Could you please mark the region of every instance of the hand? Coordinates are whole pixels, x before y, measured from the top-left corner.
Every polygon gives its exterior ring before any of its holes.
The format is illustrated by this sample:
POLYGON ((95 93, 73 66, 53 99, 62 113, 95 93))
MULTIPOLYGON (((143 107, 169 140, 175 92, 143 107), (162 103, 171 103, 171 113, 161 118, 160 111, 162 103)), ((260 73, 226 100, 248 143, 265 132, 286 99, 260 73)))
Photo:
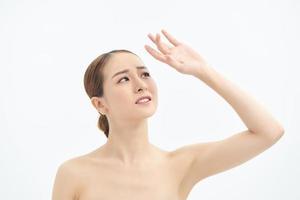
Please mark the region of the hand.
POLYGON ((160 52, 157 51, 148 45, 144 46, 148 53, 158 60, 165 63, 169 65, 178 71, 182 73, 191 75, 195 75, 205 69, 204 68, 209 66, 207 62, 195 51, 187 45, 181 42, 180 42, 167 32, 166 30, 162 29, 162 32, 169 42, 173 44, 174 46, 169 45, 161 41, 160 35, 157 33, 155 38, 152 34, 148 34, 148 36, 156 45, 160 52))

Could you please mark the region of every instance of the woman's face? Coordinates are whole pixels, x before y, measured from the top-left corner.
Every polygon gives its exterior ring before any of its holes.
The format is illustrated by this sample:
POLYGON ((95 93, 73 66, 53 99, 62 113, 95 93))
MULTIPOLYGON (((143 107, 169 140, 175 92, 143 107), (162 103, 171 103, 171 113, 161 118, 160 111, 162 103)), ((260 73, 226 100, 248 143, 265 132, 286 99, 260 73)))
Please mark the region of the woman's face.
POLYGON ((157 88, 154 80, 149 71, 139 57, 133 54, 121 52, 122 53, 114 53, 111 58, 106 64, 103 70, 104 80, 104 103, 107 110, 107 114, 109 118, 125 120, 134 120, 148 117, 152 115, 155 111, 157 107, 157 88), (146 104, 136 104, 136 100, 143 96, 151 96, 151 101, 146 104), (117 73, 122 71, 127 70, 129 71, 122 73, 117 73))

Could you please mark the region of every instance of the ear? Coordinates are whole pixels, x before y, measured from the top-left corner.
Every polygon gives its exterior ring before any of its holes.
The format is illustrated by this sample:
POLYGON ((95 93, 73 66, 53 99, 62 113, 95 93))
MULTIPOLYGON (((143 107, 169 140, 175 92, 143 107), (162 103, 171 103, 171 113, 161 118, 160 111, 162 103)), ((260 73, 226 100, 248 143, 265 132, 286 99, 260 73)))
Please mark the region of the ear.
POLYGON ((92 105, 96 108, 96 110, 102 114, 103 115, 107 114, 106 113, 106 110, 104 102, 104 99, 100 97, 92 97, 91 100, 92 105))

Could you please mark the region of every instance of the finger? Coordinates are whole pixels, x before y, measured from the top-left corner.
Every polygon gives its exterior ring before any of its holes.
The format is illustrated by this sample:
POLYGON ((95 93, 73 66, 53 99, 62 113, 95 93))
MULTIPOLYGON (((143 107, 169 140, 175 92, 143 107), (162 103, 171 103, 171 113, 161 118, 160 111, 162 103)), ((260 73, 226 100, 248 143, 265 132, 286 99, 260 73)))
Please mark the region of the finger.
POLYGON ((158 39, 156 34, 156 36, 155 38, 152 34, 148 34, 148 37, 152 40, 153 44, 154 42, 155 44, 161 52, 165 54, 169 54, 170 52, 170 50, 171 46, 169 46, 166 44, 161 42, 160 37, 160 35, 158 39))
POLYGON ((169 41, 174 45, 177 46, 181 44, 182 43, 178 41, 178 40, 165 30, 163 29, 162 28, 162 32, 164 35, 168 40, 169 41))
POLYGON ((162 54, 157 51, 151 47, 147 45, 144 45, 144 46, 147 51, 148 52, 155 58, 158 60, 163 61, 161 62, 166 62, 166 57, 162 54))
POLYGON ((152 40, 152 42, 156 44, 156 40, 154 36, 150 33, 149 35, 148 33, 148 37, 152 40))
POLYGON ((161 39, 159 34, 156 34, 156 43, 159 50, 164 54, 170 54, 170 50, 169 48, 165 43, 161 42, 161 39))

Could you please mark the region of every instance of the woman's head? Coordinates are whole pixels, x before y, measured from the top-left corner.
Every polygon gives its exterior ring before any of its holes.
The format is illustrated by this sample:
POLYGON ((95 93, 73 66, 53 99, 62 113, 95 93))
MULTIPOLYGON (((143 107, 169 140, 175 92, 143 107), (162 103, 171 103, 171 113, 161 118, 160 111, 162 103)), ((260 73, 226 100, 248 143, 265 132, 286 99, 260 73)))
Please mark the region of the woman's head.
POLYGON ((104 132, 107 138, 109 134, 109 124, 130 121, 144 120, 146 118, 152 115, 155 111, 157 107, 157 88, 154 80, 149 71, 138 56, 132 52, 124 49, 119 50, 114 50, 100 55, 90 63, 84 75, 84 84, 85 90, 91 100, 92 103, 100 115, 98 122, 98 128, 104 132), (138 104, 135 103, 138 98, 146 95, 151 97, 151 102, 146 105, 138 104), (123 73, 117 73, 125 70, 129 70, 123 73))

